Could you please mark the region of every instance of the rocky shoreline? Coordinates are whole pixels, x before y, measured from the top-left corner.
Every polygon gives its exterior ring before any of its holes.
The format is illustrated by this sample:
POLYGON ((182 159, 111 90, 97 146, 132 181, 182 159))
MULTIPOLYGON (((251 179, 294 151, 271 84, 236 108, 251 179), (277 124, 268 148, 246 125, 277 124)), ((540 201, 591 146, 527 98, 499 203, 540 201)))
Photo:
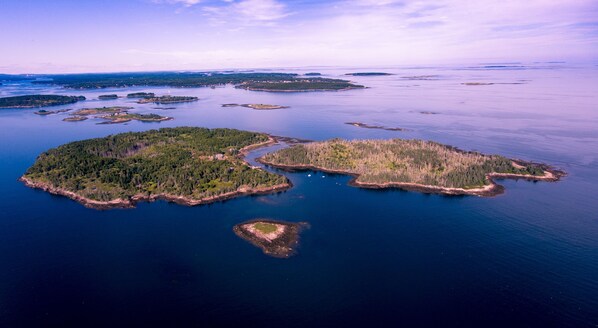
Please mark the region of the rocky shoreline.
POLYGON ((309 226, 305 222, 297 223, 281 221, 277 221, 268 219, 257 219, 234 225, 233 230, 236 235, 262 250, 264 254, 278 258, 288 258, 296 253, 296 249, 299 242, 299 234, 303 227, 309 226), (265 225, 273 231, 261 231, 257 225, 265 225))
POLYGON ((77 193, 61 188, 55 187, 46 183, 34 181, 23 176, 18 179, 28 187, 42 190, 51 194, 64 196, 76 201, 86 207, 100 210, 120 208, 134 208, 137 203, 142 202, 153 202, 157 200, 163 200, 181 205, 192 206, 203 205, 226 200, 245 195, 257 195, 283 191, 292 187, 292 183, 290 182, 269 187, 247 189, 243 188, 223 194, 197 199, 174 195, 166 194, 138 194, 126 199, 120 198, 108 201, 100 201, 91 199, 77 194, 77 193))
MULTIPOLYGON (((486 175, 487 185, 481 187, 468 189, 462 188, 446 187, 404 182, 372 183, 366 183, 357 181, 359 175, 341 170, 335 170, 327 169, 311 165, 286 165, 269 162, 260 157, 255 160, 262 164, 288 171, 302 171, 311 170, 334 174, 348 175, 353 177, 349 183, 352 186, 370 189, 377 189, 396 188, 408 191, 448 195, 469 195, 485 197, 492 197, 504 193, 505 188, 494 181, 494 179, 522 179, 532 181, 539 181, 556 182, 567 174, 563 171, 559 170, 543 165, 542 168, 545 172, 544 176, 504 173, 490 173, 486 175)), ((516 163, 526 163, 523 161, 516 161, 516 163)))

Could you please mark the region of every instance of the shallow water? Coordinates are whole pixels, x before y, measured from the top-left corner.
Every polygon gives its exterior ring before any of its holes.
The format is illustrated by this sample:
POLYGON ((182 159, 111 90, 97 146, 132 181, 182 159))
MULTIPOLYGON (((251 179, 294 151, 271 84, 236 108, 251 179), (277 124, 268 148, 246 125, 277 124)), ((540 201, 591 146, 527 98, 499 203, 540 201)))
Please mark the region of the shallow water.
MULTIPOLYGON (((176 118, 168 122, 95 125, 100 121, 62 122, 68 113, 45 116, 33 115, 34 110, 0 110, 0 240, 0 327, 44 326, 175 325, 236 326, 243 325, 278 326, 501 326, 592 327, 598 324, 598 100, 598 68, 560 64, 533 64, 502 68, 471 65, 456 67, 396 67, 371 69, 313 68, 289 72, 319 71, 329 78, 356 71, 380 71, 396 73, 390 76, 348 77, 370 88, 340 92, 280 93, 253 92, 226 87, 211 89, 137 88, 82 91, 19 83, 0 85, 0 96, 36 93, 83 94, 90 100, 53 109, 130 105, 139 113, 156 113, 176 118), (451 197, 393 190, 365 190, 347 186, 350 177, 310 172, 286 173, 295 187, 279 194, 241 198, 205 206, 186 207, 164 202, 142 203, 136 209, 101 211, 87 209, 71 200, 24 187, 16 180, 42 151, 70 141, 122 132, 183 125, 236 128, 314 140, 333 138, 422 138, 474 150, 552 164, 570 173, 562 182, 550 183, 502 180, 507 192, 495 198, 451 197), (298 255, 286 260, 271 258, 232 233, 234 224, 260 217, 310 223, 311 228, 303 232, 298 255), (138 105, 127 99, 96 101, 98 94, 125 94, 136 91, 149 91, 164 94, 199 96, 199 102, 173 105, 138 105), (219 107, 225 103, 266 103, 291 107, 272 111, 219 107), (409 129, 405 132, 365 129, 343 124, 352 121, 409 129), (522 83, 467 86, 465 82, 522 83), (429 81, 403 77, 433 75, 429 81), (177 107, 169 111, 154 107, 177 107)), ((252 152, 252 158, 267 150, 252 152)))

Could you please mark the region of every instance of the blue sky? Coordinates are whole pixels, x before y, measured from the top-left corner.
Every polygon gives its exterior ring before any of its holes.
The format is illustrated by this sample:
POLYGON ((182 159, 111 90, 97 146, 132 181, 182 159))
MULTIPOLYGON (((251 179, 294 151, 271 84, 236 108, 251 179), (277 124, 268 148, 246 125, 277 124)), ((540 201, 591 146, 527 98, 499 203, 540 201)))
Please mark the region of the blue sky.
POLYGON ((320 66, 333 65, 356 66, 421 65, 494 61, 536 61, 555 60, 595 62, 598 57, 598 0, 480 0, 476 1, 454 0, 419 1, 371 0, 318 1, 310 0, 287 1, 277 0, 55 0, 0 0, 0 73, 36 73, 203 69, 320 66))

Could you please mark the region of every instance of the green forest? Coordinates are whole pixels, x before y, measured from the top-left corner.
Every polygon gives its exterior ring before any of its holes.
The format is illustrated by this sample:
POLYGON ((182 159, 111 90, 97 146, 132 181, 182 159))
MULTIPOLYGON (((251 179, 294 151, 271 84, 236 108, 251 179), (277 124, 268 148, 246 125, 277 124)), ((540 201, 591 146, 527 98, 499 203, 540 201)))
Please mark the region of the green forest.
POLYGON ((180 127, 138 132, 125 133, 69 143, 42 153, 26 172, 23 177, 70 191, 93 200, 106 201, 120 198, 125 199, 138 194, 168 194, 197 200, 245 188, 269 187, 285 183, 287 178, 248 166, 238 155, 241 148, 267 141, 269 137, 264 134, 228 129, 212 129, 188 127, 180 127))
POLYGON ((338 139, 328 141, 297 145, 268 154, 261 159, 265 162, 275 165, 299 166, 304 165, 358 175, 357 182, 380 184, 387 183, 412 183, 444 187, 463 188, 474 188, 489 184, 485 176, 489 173, 503 173, 540 175, 544 173, 540 165, 519 162, 497 155, 486 155, 475 152, 466 152, 452 147, 429 141, 400 139, 347 141, 338 139))

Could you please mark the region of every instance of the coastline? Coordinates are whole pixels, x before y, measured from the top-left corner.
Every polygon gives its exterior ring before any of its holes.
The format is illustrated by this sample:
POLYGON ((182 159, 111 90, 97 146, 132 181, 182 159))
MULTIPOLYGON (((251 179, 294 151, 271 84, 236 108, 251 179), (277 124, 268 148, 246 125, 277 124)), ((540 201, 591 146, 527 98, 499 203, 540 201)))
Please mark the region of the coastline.
MULTIPOLYGON (((555 182, 567 174, 563 171, 550 168, 546 166, 542 167, 546 174, 539 176, 521 174, 501 173, 492 172, 486 175, 487 185, 469 189, 452 187, 446 187, 405 182, 370 183, 357 181, 360 175, 342 170, 335 170, 327 169, 311 165, 292 165, 276 164, 266 161, 260 157, 255 160, 262 164, 288 171, 303 171, 310 170, 333 174, 349 175, 353 178, 347 183, 351 186, 369 189, 378 189, 395 188, 410 191, 448 195, 468 195, 484 197, 493 197, 504 193, 505 188, 501 185, 496 183, 493 179, 523 179, 531 181, 540 181, 555 182)), ((524 162, 519 160, 516 162, 524 162)))
POLYGON ((99 201, 88 198, 71 191, 53 186, 46 183, 36 182, 26 177, 22 176, 18 180, 22 182, 28 187, 35 189, 39 189, 54 195, 64 196, 78 202, 88 208, 102 210, 120 208, 134 208, 138 202, 153 202, 157 200, 163 200, 181 205, 192 206, 202 205, 230 199, 241 196, 252 195, 258 195, 284 191, 292 187, 292 183, 290 182, 269 187, 254 188, 246 189, 242 188, 222 194, 196 199, 180 196, 162 193, 149 195, 143 194, 136 194, 126 199, 120 198, 107 201, 99 201))

